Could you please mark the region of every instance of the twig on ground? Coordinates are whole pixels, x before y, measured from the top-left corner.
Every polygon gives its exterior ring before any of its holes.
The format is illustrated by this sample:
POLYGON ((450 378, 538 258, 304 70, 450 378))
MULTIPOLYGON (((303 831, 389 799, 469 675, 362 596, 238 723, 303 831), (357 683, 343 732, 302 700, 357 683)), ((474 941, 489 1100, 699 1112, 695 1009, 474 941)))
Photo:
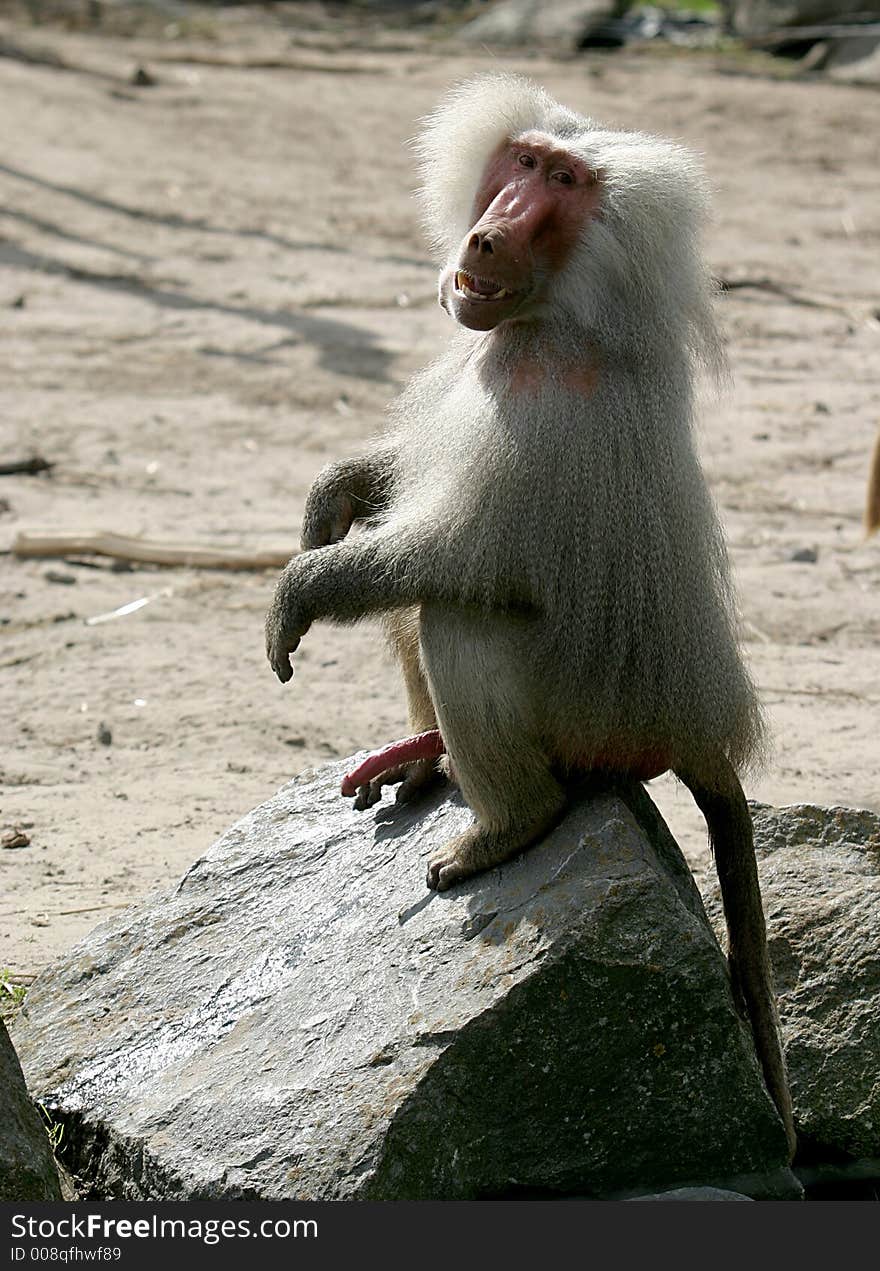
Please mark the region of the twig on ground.
POLYGON ((387 74, 387 69, 380 64, 366 65, 356 62, 340 62, 333 60, 277 56, 265 56, 259 57, 213 55, 192 50, 176 52, 158 52, 151 60, 161 63, 203 66, 220 69, 243 70, 285 70, 352 75, 357 74, 387 74))
POLYGON ((866 537, 872 535, 880 526, 880 433, 878 433, 874 446, 870 465, 864 519, 866 537))
POLYGON ((20 531, 12 546, 13 555, 23 558, 46 557, 64 557, 71 554, 98 555, 144 564, 237 570, 257 570, 283 567, 294 553, 291 549, 254 551, 157 542, 103 531, 87 530, 79 532, 20 531))
POLYGON ((0 59, 7 59, 17 61, 26 65, 43 67, 58 71, 86 75, 113 82, 119 80, 125 82, 123 75, 118 77, 110 72, 97 67, 73 63, 48 47, 13 42, 4 36, 0 36, 0 59))
POLYGON ((35 474, 50 470, 55 465, 37 454, 26 459, 0 462, 0 476, 22 474, 35 474))
POLYGON ((816 309, 837 312, 854 319, 859 317, 852 305, 831 298, 801 293, 766 276, 731 278, 720 276, 715 278, 720 290, 724 293, 736 290, 759 290, 778 297, 794 305, 816 309))
POLYGON ((36 917, 45 918, 75 915, 112 909, 127 908, 135 902, 132 901, 119 902, 95 905, 78 908, 61 910, 42 910, 34 911, 30 908, 19 908, 0 913, 0 917, 6 918, 28 914, 34 912, 36 917))

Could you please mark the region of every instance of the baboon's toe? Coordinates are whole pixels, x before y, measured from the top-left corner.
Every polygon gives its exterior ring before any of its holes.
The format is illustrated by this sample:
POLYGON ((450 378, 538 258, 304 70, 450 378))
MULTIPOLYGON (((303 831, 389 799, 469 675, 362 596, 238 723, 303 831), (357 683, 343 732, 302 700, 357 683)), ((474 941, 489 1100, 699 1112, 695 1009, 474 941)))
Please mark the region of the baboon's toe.
POLYGON ((453 842, 429 859, 426 880, 429 890, 445 891, 457 882, 477 872, 477 866, 467 859, 467 853, 463 851, 453 842))

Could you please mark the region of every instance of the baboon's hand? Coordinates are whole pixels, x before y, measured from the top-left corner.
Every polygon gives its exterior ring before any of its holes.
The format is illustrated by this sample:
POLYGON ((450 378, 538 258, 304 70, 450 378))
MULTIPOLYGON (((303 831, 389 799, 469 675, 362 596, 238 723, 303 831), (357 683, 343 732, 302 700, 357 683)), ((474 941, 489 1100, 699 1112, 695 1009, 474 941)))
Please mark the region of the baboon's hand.
POLYGON ((289 681, 294 675, 289 656, 296 651, 302 637, 309 629, 311 622, 298 592, 296 561, 292 561, 286 568, 278 582, 266 619, 265 627, 267 656, 274 671, 282 683, 289 681))
POLYGON ((354 520, 354 509, 351 497, 346 493, 315 483, 308 496, 305 509, 301 537, 302 550, 310 550, 338 542, 346 536, 354 520))

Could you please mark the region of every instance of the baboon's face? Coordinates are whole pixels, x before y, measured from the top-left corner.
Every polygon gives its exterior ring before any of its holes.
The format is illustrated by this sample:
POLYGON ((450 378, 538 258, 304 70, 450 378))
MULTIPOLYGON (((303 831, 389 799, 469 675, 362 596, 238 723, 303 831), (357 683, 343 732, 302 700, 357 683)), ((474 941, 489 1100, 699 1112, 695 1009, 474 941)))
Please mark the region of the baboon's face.
POLYGON ((595 215, 601 202, 602 175, 546 135, 532 133, 504 142, 488 162, 474 202, 474 222, 460 246, 457 256, 440 277, 440 304, 462 325, 480 331, 490 330, 507 320, 526 317, 535 302, 544 298, 549 281, 565 266, 588 221, 595 215))

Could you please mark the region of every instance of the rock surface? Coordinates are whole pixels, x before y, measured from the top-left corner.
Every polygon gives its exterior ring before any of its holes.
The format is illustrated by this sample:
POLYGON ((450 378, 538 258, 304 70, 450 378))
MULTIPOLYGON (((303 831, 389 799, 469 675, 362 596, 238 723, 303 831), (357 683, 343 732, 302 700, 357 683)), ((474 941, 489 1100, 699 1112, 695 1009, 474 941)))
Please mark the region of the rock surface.
POLYGON ((671 1201, 704 1202, 708 1201, 717 1202, 742 1201, 751 1202, 752 1198, 741 1193, 713 1187, 704 1187, 700 1188, 681 1188, 668 1191, 630 1198, 633 1201, 671 1201))
POLYGON ((66 1124, 67 1162, 97 1198, 462 1198, 561 1192, 601 1196, 694 1185, 720 1185, 755 1195, 800 1193, 785 1163, 784 1133, 761 1080, 749 1033, 735 1012, 723 959, 684 859, 641 787, 586 797, 539 849, 439 896, 424 889, 425 857, 470 819, 457 797, 441 794, 417 807, 357 813, 337 793, 346 762, 305 773, 235 826, 169 891, 103 924, 33 986, 17 1039, 32 1086, 66 1124))
POLYGON ((577 49, 594 28, 604 22, 616 12, 615 0, 503 0, 462 27, 460 37, 468 42, 484 41, 491 45, 516 46, 557 45, 569 50, 577 49))
MULTIPOLYGON (((819 1152, 844 1153, 856 1158, 880 1157, 880 816, 870 811, 797 805, 778 809, 753 804, 758 860, 797 1128, 819 1152)), ((710 886, 704 898, 711 918, 719 927, 722 921, 717 887, 710 886)))
POLYGON ((58 1175, 46 1131, 28 1093, 20 1064, 4 1023, 0 1018, 0 1201, 53 1201, 62 1199, 58 1175))
POLYGON ((876 35, 830 40, 825 54, 820 66, 830 79, 843 83, 860 84, 880 84, 880 36, 876 35))
POLYGON ((732 31, 746 39, 760 39, 774 32, 793 27, 831 26, 840 24, 849 25, 880 17, 880 0, 725 0, 724 6, 732 31))

